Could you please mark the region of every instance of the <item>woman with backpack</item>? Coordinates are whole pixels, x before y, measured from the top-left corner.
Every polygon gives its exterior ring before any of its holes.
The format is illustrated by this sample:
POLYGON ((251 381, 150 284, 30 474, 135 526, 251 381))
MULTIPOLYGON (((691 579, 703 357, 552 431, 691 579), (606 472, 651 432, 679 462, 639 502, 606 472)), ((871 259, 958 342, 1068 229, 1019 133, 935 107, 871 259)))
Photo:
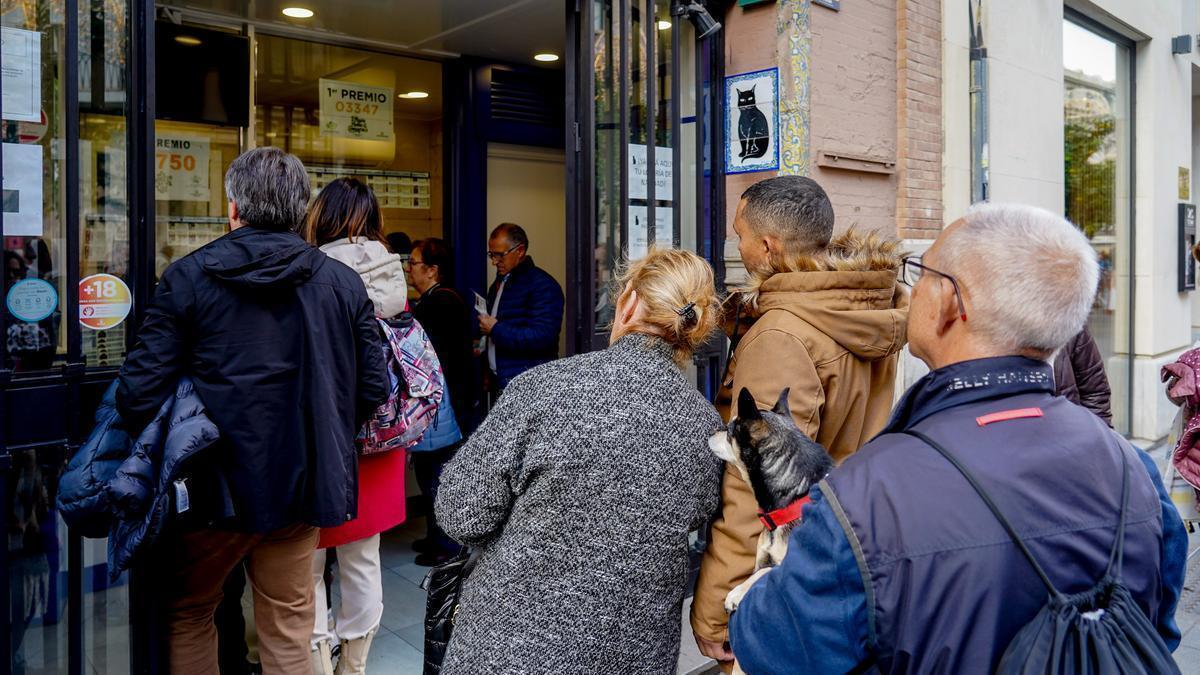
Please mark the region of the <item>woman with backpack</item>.
MULTIPOLYGON (((335 528, 323 529, 313 562, 316 608, 311 660, 314 675, 327 675, 333 672, 331 653, 335 639, 341 643, 337 674, 364 674, 370 645, 383 615, 382 569, 379 551, 381 533, 405 521, 405 451, 396 450, 359 457, 359 486, 357 518, 335 528), (324 574, 328 548, 336 548, 341 603, 334 624, 330 625, 324 574)), ((311 205, 302 235, 339 264, 345 264, 360 274, 378 317, 391 318, 405 311, 408 302, 403 260, 385 247, 381 211, 371 188, 355 178, 339 178, 326 186, 311 205)))
POLYGON ((473 367, 471 318, 467 305, 453 287, 453 256, 445 241, 429 237, 414 244, 408 264, 412 285, 420 295, 413 307, 413 315, 425 330, 442 365, 449 400, 443 397, 437 422, 410 452, 426 516, 426 536, 412 544, 418 555, 414 563, 420 566, 435 566, 448 560, 461 549, 438 525, 433 508, 442 469, 452 458, 461 441, 472 429, 480 387, 473 384, 473 367))

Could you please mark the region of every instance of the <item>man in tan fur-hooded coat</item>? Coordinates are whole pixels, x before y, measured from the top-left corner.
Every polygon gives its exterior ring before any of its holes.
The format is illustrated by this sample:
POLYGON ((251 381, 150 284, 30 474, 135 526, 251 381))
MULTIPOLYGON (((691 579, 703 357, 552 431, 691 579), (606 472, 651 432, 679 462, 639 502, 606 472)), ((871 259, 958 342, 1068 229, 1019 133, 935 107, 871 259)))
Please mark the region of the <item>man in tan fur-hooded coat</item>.
MULTIPOLYGON (((764 410, 773 406, 783 388, 790 387, 789 405, 793 418, 801 430, 826 448, 838 464, 882 430, 892 406, 898 355, 906 341, 907 293, 898 283, 899 243, 851 231, 833 237, 834 213, 826 193, 814 180, 796 176, 782 176, 761 181, 744 191, 734 222, 740 253, 751 277, 748 287, 730 300, 735 316, 731 339, 736 346, 717 405, 727 420, 731 395, 746 386, 764 410)), ((724 603, 726 594, 752 574, 761 525, 752 489, 737 472, 726 467, 722 489, 723 512, 714 520, 695 591, 691 621, 701 652, 722 662, 727 671, 732 665, 724 603)))

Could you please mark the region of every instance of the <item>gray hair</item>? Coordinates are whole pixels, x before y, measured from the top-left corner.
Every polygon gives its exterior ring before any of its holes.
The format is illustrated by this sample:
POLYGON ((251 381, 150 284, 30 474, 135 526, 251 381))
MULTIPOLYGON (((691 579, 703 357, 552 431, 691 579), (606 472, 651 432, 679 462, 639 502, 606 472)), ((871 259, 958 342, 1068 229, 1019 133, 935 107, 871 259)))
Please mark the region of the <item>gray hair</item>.
POLYGON ((504 236, 511 247, 524 246, 528 252, 528 247, 529 240, 526 232, 521 226, 514 223, 500 223, 490 234, 489 241, 498 237, 504 236))
POLYGON ((746 202, 742 216, 755 233, 773 235, 779 239, 789 256, 826 247, 831 241, 834 225, 834 211, 828 196, 818 183, 810 178, 785 174, 753 184, 743 192, 742 199, 746 202))
POLYGON ((227 171, 224 182, 227 199, 237 206, 239 220, 248 226, 266 230, 284 231, 297 229, 304 219, 311 192, 309 179, 300 159, 277 148, 263 147, 248 151, 235 159, 227 171))
POLYGON ((961 225, 945 237, 940 246, 936 263, 957 277, 970 297, 969 324, 972 331, 998 348, 1014 353, 1033 351, 1049 354, 1062 347, 1084 327, 1098 286, 1099 270, 1096 252, 1082 232, 1062 217, 1040 208, 1014 204, 978 204, 966 212, 961 225))

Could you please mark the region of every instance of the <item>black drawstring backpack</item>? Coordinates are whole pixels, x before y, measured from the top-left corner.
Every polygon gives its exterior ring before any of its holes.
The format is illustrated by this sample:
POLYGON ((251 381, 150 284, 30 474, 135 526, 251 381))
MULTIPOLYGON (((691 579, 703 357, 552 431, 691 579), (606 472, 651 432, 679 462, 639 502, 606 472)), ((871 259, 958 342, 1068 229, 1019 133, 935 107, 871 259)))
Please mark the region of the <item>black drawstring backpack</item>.
POLYGON ((1058 591, 1015 530, 974 476, 947 449, 920 432, 907 432, 934 448, 964 476, 999 521, 1015 544, 1030 563, 1050 594, 1049 601, 1034 618, 1019 631, 1005 651, 995 671, 1001 675, 1043 675, 1076 674, 1084 675, 1151 674, 1155 675, 1180 673, 1170 651, 1148 618, 1138 606, 1121 580, 1125 530, 1129 499, 1129 468, 1127 459, 1122 455, 1124 471, 1120 520, 1105 575, 1094 587, 1081 593, 1066 595, 1058 591))

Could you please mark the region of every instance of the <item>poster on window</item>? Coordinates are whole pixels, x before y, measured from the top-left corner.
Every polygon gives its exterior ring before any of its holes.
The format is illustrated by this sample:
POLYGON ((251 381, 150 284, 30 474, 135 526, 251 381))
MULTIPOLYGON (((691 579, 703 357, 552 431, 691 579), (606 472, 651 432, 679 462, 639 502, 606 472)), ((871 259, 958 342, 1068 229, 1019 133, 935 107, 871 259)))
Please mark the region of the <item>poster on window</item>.
POLYGON ((1 54, 0 63, 2 98, 3 119, 38 123, 41 118, 41 36, 40 32, 4 27, 0 31, 1 54))
POLYGON ((778 88, 778 68, 764 70, 727 77, 725 81, 725 116, 727 123, 725 146, 725 163, 727 174, 777 170, 779 165, 778 133, 779 129, 778 88))
MULTIPOLYGON (((642 144, 630 144, 628 148, 629 178, 629 199, 649 199, 649 171, 647 146, 642 144)), ((656 201, 673 201, 673 150, 668 147, 657 147, 655 155, 654 180, 656 201)))
MULTIPOLYGON (((637 260, 647 255, 650 247, 648 210, 646 206, 630 204, 628 208, 629 228, 629 239, 627 249, 627 256, 629 260, 637 260)), ((655 239, 654 247, 660 249, 673 248, 673 209, 669 207, 656 207, 654 211, 655 229, 654 235, 655 239)))
POLYGON ((3 203, 4 235, 43 237, 43 145, 19 144, 3 143, 3 203))
POLYGON ((394 136, 393 123, 393 109, 394 89, 321 78, 319 82, 319 118, 321 134, 367 140, 392 141, 394 136))
POLYGON ((209 169, 210 153, 210 140, 201 137, 161 135, 156 138, 155 169, 155 189, 156 201, 188 201, 209 202, 211 197, 209 169))

